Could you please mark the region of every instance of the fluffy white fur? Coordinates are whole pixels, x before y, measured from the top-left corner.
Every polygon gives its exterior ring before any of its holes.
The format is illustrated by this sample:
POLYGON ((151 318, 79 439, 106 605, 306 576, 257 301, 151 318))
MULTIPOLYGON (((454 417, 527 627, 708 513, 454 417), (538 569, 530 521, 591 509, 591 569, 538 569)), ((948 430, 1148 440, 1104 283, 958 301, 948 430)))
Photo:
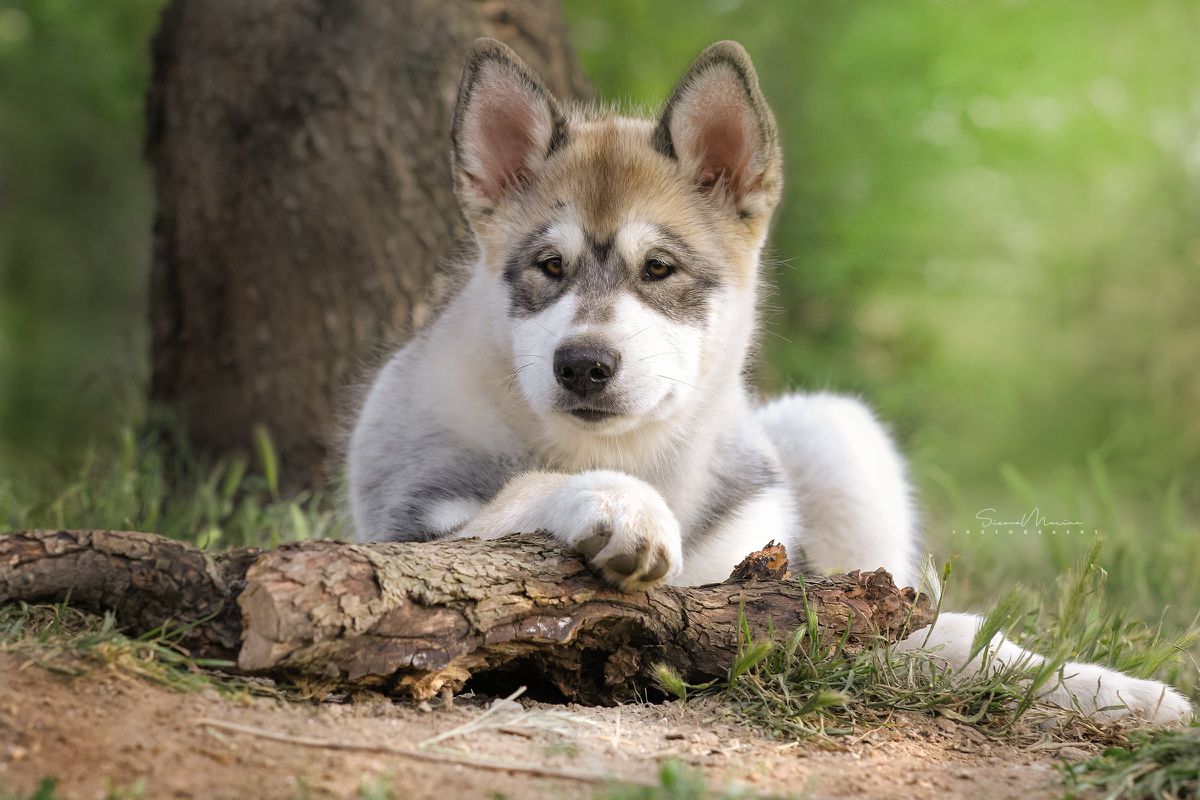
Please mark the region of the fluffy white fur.
POLYGON ((917 586, 920 559, 914 534, 916 518, 904 464, 886 432, 864 404, 853 398, 827 393, 785 396, 767 404, 755 415, 766 430, 783 463, 807 521, 804 546, 807 559, 821 572, 831 573, 863 568, 864 555, 890 572, 899 585, 917 586))

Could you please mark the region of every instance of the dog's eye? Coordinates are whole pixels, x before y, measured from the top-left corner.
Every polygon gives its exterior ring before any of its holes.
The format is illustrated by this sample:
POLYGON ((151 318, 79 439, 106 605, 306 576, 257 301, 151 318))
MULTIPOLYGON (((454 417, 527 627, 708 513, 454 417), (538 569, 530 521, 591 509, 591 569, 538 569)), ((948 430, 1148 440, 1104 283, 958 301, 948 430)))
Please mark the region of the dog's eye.
POLYGON ((563 275, 563 266, 561 257, 556 255, 542 258, 537 263, 542 272, 552 279, 560 279, 563 275))
POLYGON ((646 261, 643 269, 643 279, 651 281, 656 281, 665 279, 675 272, 675 267, 672 263, 655 258, 651 258, 646 261))

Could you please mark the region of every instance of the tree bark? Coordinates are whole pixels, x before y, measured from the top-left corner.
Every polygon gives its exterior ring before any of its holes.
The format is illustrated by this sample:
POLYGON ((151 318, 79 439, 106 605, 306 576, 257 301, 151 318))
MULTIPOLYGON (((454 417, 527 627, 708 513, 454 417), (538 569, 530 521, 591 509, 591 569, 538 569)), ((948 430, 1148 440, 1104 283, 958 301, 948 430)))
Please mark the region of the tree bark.
POLYGON ((175 0, 166 8, 153 46, 154 74, 147 104, 147 152, 155 168, 158 205, 150 301, 153 350, 151 399, 177 411, 195 451, 218 456, 246 449, 256 425, 267 428, 278 451, 286 487, 316 484, 339 437, 339 413, 355 401, 343 392, 390 339, 393 343, 428 316, 431 291, 440 268, 460 254, 465 227, 452 192, 447 156, 450 119, 463 53, 476 36, 491 35, 516 48, 563 98, 588 96, 589 88, 569 44, 558 0, 254 0, 175 0))
POLYGON ((90 610, 110 610, 132 632, 151 630, 169 620, 186 626, 183 642, 198 655, 234 658, 243 672, 308 678, 424 699, 447 687, 458 690, 470 679, 543 684, 574 702, 609 703, 632 699, 653 688, 654 665, 666 664, 692 683, 724 678, 744 639, 739 620, 742 614, 756 638, 805 626, 810 609, 830 642, 845 637, 850 654, 883 639, 895 641, 931 622, 929 600, 910 589, 897 589, 886 571, 791 579, 779 546, 750 556, 727 583, 697 588, 664 588, 626 595, 592 574, 577 554, 544 535, 511 536, 497 541, 463 540, 432 543, 377 543, 303 542, 268 551, 239 550, 214 555, 152 534, 100 531, 38 531, 0 536, 0 603, 65 600, 90 610))

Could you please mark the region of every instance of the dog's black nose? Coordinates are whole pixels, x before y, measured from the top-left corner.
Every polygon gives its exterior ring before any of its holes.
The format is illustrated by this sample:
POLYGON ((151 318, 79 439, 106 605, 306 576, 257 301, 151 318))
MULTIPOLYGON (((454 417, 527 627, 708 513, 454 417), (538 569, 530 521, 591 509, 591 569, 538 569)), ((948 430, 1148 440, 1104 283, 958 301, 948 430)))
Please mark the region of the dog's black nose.
POLYGON ((609 350, 586 344, 569 344, 558 348, 554 356, 553 368, 558 383, 565 389, 580 397, 589 397, 602 391, 615 373, 619 360, 619 355, 609 350))

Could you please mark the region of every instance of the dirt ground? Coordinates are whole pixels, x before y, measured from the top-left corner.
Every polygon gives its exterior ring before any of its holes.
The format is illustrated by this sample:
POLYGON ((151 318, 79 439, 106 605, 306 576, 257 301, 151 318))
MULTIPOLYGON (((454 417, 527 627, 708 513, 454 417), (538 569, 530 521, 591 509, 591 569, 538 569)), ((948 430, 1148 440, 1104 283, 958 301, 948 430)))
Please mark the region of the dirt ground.
POLYGON ((841 739, 831 748, 812 743, 779 744, 735 722, 713 719, 715 707, 697 703, 593 708, 509 702, 483 717, 488 702, 481 698, 457 698, 449 709, 440 700, 421 707, 383 700, 349 703, 298 703, 270 697, 224 696, 214 690, 185 694, 115 671, 68 678, 0 652, 0 793, 29 793, 43 777, 56 776, 62 798, 97 798, 144 780, 144 798, 298 798, 357 797, 363 786, 390 785, 394 798, 587 798, 603 794, 606 779, 653 783, 662 760, 674 759, 706 774, 709 787, 797 797, 912 797, 1029 798, 1061 796, 1054 758, 1084 756, 1078 747, 1024 750, 987 740, 981 733, 945 720, 899 717, 887 728, 841 739), (335 748, 374 746, 412 751, 419 742, 468 724, 476 727, 427 746, 435 763, 396 753, 335 748), (514 770, 535 766, 572 775, 538 776, 514 770), (488 766, 450 763, 460 757, 487 762, 488 766))

